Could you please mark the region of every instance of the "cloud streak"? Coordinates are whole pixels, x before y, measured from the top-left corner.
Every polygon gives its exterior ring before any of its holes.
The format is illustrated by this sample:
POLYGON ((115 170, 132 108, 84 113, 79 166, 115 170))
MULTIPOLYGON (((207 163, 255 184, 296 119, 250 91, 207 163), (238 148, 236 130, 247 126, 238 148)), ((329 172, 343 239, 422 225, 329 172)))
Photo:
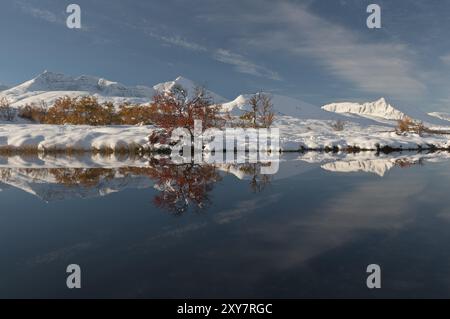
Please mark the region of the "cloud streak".
MULTIPOLYGON (((195 52, 208 54, 215 60, 219 62, 233 66, 233 69, 237 72, 254 76, 261 77, 273 80, 280 81, 281 79, 280 75, 276 72, 255 63, 249 59, 242 55, 223 48, 216 49, 207 47, 187 39, 176 34, 168 35, 162 35, 154 31, 145 30, 147 35, 169 45, 195 52)), ((133 28, 137 28, 136 26, 132 26, 133 28)))
POLYGON ((235 18, 243 20, 252 25, 255 30, 265 30, 239 39, 240 45, 278 54, 286 54, 296 57, 313 59, 334 76, 353 84, 362 91, 379 94, 385 94, 397 97, 414 96, 424 93, 426 87, 414 73, 415 66, 413 62, 414 52, 406 46, 399 43, 384 42, 380 43, 368 43, 356 33, 339 25, 330 22, 308 11, 306 7, 289 3, 265 4, 265 10, 271 14, 263 16, 258 13, 243 13, 243 16, 235 18))
POLYGON ((214 59, 220 62, 227 64, 232 65, 237 72, 243 73, 266 78, 279 81, 281 78, 278 73, 264 67, 256 64, 247 59, 241 55, 224 49, 219 49, 213 54, 214 59))
POLYGON ((56 24, 60 24, 64 23, 64 19, 63 18, 48 10, 36 7, 29 3, 24 1, 18 1, 17 4, 21 10, 23 12, 33 17, 47 22, 50 23, 56 24))
POLYGON ((199 44, 192 41, 190 41, 178 35, 165 36, 157 34, 158 33, 152 32, 147 32, 148 35, 165 43, 170 45, 197 52, 205 52, 209 50, 205 47, 199 44))

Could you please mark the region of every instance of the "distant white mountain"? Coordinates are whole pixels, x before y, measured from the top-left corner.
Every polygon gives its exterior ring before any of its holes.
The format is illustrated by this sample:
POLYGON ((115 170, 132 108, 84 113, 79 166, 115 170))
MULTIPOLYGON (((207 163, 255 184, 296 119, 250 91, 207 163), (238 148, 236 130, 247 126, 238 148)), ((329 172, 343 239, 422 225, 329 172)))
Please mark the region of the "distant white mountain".
MULTIPOLYGON (((181 87, 192 94, 199 85, 193 81, 180 76, 174 80, 157 84, 153 86, 127 86, 118 82, 111 81, 100 77, 83 75, 76 77, 69 76, 59 73, 46 71, 36 77, 19 85, 2 91, 0 85, 0 97, 6 97, 14 108, 30 104, 40 104, 44 101, 47 106, 52 106, 57 99, 65 96, 74 97, 93 95, 101 102, 111 102, 117 105, 122 103, 141 104, 148 104, 154 95, 158 92, 170 92, 176 87, 181 87)), ((300 100, 285 96, 274 94, 270 94, 278 118, 289 117, 300 119, 329 120, 335 121, 337 120, 355 122, 361 125, 379 124, 388 125, 395 125, 395 121, 404 117, 406 113, 394 107, 383 98, 377 101, 360 104, 347 102, 343 103, 334 103, 326 105, 321 108, 300 100)), ((215 92, 207 90, 206 93, 217 103, 222 105, 224 111, 228 111, 234 115, 240 115, 249 108, 249 100, 253 94, 243 94, 230 101, 215 92)), ((412 118, 437 125, 447 125, 450 117, 442 113, 423 114, 418 110, 408 110, 408 113, 412 118)))
MULTIPOLYGON (((337 117, 315 106, 300 100, 299 100, 285 96, 273 94, 268 94, 271 98, 273 104, 275 113, 282 116, 289 116, 298 118, 319 119, 335 119, 337 117)), ((239 95, 235 100, 222 104, 223 110, 229 112, 234 115, 240 115, 246 111, 250 110, 249 101, 253 95, 251 94, 239 95)))
MULTIPOLYGON (((19 85, 1 92, 0 96, 6 97, 14 107, 18 107, 28 104, 40 104, 43 100, 49 107, 59 98, 66 96, 73 97, 77 97, 91 95, 97 97, 100 102, 111 102, 118 104, 126 102, 136 104, 143 104, 148 103, 157 92, 172 90, 176 86, 181 86, 191 94, 198 85, 191 80, 181 77, 176 78, 174 81, 157 84, 153 87, 141 86, 126 86, 120 83, 93 76, 84 75, 77 77, 67 76, 63 74, 46 71, 36 77, 19 85)), ((206 91, 218 104, 226 101, 222 96, 210 91, 206 91)))
POLYGON ((432 113, 428 113, 428 115, 445 121, 450 121, 450 113, 440 112, 430 112, 432 113))
POLYGON ((34 103, 39 104, 43 101, 50 106, 59 98, 65 96, 74 97, 92 95, 96 96, 101 102, 108 101, 116 103, 126 102, 135 103, 144 103, 149 101, 154 94, 154 89, 149 87, 142 86, 128 87, 117 82, 113 82, 102 78, 91 76, 84 76, 75 77, 67 76, 62 74, 45 71, 45 72, 30 80, 0 93, 1 96, 7 97, 11 104, 16 107, 34 103))
POLYGON ((407 116, 402 112, 398 110, 391 105, 383 98, 382 98, 374 102, 370 102, 362 104, 346 102, 342 103, 334 103, 323 106, 322 109, 331 112, 342 114, 349 114, 361 116, 371 118, 390 120, 399 120, 407 116))
MULTIPOLYGON (((276 115, 276 122, 278 126, 285 126, 294 125, 295 119, 308 120, 340 121, 345 122, 352 122, 364 126, 381 124, 386 125, 390 125, 390 121, 380 121, 380 119, 374 118, 369 118, 358 116, 348 117, 343 114, 329 112, 316 106, 301 100, 281 95, 266 93, 270 96, 273 104, 273 108, 276 115)), ((245 94, 239 96, 232 101, 222 104, 222 109, 235 116, 239 116, 250 109, 249 101, 253 94, 245 94)))

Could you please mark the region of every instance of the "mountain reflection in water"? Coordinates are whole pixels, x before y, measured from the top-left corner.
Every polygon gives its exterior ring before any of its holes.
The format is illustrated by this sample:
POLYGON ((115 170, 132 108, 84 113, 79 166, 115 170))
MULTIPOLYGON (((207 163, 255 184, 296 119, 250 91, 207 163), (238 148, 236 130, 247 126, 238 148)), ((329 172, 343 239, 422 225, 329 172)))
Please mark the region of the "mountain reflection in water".
POLYGON ((262 163, 230 164, 225 165, 197 164, 191 163, 175 164, 168 158, 156 159, 152 158, 143 166, 128 166, 108 168, 104 167, 64 167, 42 168, 34 167, 30 168, 6 167, 0 168, 0 179, 3 184, 16 187, 35 195, 48 202, 73 198, 86 198, 103 196, 129 188, 143 189, 152 187, 158 191, 152 200, 155 206, 175 214, 181 214, 191 209, 196 211, 204 209, 211 203, 209 194, 213 189, 214 185, 222 180, 222 176, 227 173, 234 174, 240 179, 248 179, 249 187, 255 192, 262 192, 270 182, 271 176, 260 174, 260 168, 268 164, 262 163))
POLYGON ((261 175, 261 163, 248 164, 234 163, 210 165, 176 164, 166 157, 148 158, 123 156, 47 157, 12 156, 0 158, 0 195, 2 206, 0 213, 0 271, 6 275, 1 278, 0 297, 76 297, 212 298, 379 297, 450 296, 450 260, 446 243, 450 242, 448 185, 450 178, 450 164, 448 153, 329 153, 312 152, 283 154, 275 175, 261 175), (83 289, 74 292, 66 289, 66 266, 75 263, 84 270, 83 289), (381 265, 383 273, 383 288, 376 292, 367 290, 366 267, 374 263, 381 265))
POLYGON ((215 184, 220 182, 225 174, 230 174, 247 183, 253 192, 262 192, 271 184, 271 180, 299 174, 304 170, 319 167, 325 171, 342 173, 363 172, 375 174, 381 177, 395 167, 405 168, 449 159, 449 153, 400 153, 392 155, 371 153, 351 154, 340 154, 313 152, 309 153, 296 153, 283 155, 280 160, 280 171, 274 175, 261 175, 261 168, 271 163, 214 164, 174 163, 168 157, 148 158, 140 158, 116 157, 112 155, 106 157, 85 155, 81 157, 47 157, 21 156, 1 157, 0 162, 0 180, 6 187, 12 186, 37 196, 47 202, 77 198, 89 198, 103 196, 128 189, 139 189, 154 188, 157 192, 153 199, 154 206, 179 215, 191 209, 197 211, 207 208, 211 203, 210 193, 213 189, 215 184))

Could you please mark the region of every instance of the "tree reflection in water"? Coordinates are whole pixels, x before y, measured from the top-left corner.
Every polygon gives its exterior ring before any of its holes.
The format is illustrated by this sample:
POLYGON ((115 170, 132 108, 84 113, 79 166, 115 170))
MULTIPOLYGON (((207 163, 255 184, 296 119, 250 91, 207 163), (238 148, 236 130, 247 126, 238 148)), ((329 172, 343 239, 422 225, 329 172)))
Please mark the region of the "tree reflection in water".
POLYGON ((261 192, 268 186, 271 182, 272 175, 265 175, 260 173, 261 167, 266 166, 270 166, 270 164, 264 163, 249 163, 247 164, 243 164, 239 166, 239 170, 245 173, 246 175, 251 177, 250 182, 250 187, 254 193, 261 192))
POLYGON ((250 183, 251 189, 255 192, 262 192, 270 182, 270 176, 260 174, 260 169, 263 164, 228 164, 224 166, 208 164, 201 165, 192 163, 175 164, 167 158, 151 159, 146 167, 97 168, 6 168, 0 169, 0 177, 2 182, 12 184, 17 177, 25 178, 30 184, 37 181, 41 184, 48 184, 49 194, 52 190, 52 185, 64 185, 70 194, 76 187, 93 189, 108 186, 108 182, 121 178, 146 177, 153 181, 154 187, 158 191, 153 200, 154 205, 177 215, 185 214, 188 210, 199 211, 205 209, 211 204, 211 193, 216 183, 222 180, 222 171, 228 171, 231 165, 233 170, 242 173, 250 183))
POLYGON ((221 176, 218 172, 216 167, 212 165, 200 165, 192 163, 184 164, 172 164, 166 160, 164 161, 159 161, 157 165, 151 165, 149 171, 149 175, 155 182, 155 187, 161 192, 154 199, 154 203, 157 207, 166 209, 176 214, 182 214, 190 208, 196 210, 200 210, 206 208, 211 203, 209 194, 212 190, 215 183, 221 180, 221 176))

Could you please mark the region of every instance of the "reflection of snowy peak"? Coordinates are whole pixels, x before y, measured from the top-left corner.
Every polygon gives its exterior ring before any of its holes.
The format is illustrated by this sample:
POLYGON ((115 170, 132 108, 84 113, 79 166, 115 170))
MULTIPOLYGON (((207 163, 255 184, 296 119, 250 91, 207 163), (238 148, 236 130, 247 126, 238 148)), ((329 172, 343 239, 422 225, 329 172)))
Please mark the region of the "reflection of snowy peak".
POLYGON ((37 169, 33 170, 29 169, 13 168, 9 169, 3 168, 0 171, 0 182, 6 185, 17 188, 36 196, 47 202, 71 199, 76 198, 92 198, 104 196, 127 189, 144 189, 153 187, 153 183, 148 177, 135 175, 122 175, 116 170, 110 170, 114 173, 112 178, 103 178, 99 180, 98 184, 91 186, 84 186, 79 184, 75 185, 68 185, 62 184, 56 180, 54 176, 49 169, 37 169))
POLYGON ((373 160, 337 161, 329 163, 323 164, 321 167, 326 170, 336 172, 341 172, 345 173, 354 172, 364 172, 373 173, 382 177, 391 169, 396 165, 395 162, 388 159, 375 159, 373 160))
POLYGON ((334 103, 323 106, 322 109, 331 112, 345 114, 352 114, 372 118, 376 118, 390 120, 399 120, 405 117, 405 114, 398 110, 385 101, 384 97, 374 102, 370 102, 362 104, 345 102, 343 103, 334 103))

